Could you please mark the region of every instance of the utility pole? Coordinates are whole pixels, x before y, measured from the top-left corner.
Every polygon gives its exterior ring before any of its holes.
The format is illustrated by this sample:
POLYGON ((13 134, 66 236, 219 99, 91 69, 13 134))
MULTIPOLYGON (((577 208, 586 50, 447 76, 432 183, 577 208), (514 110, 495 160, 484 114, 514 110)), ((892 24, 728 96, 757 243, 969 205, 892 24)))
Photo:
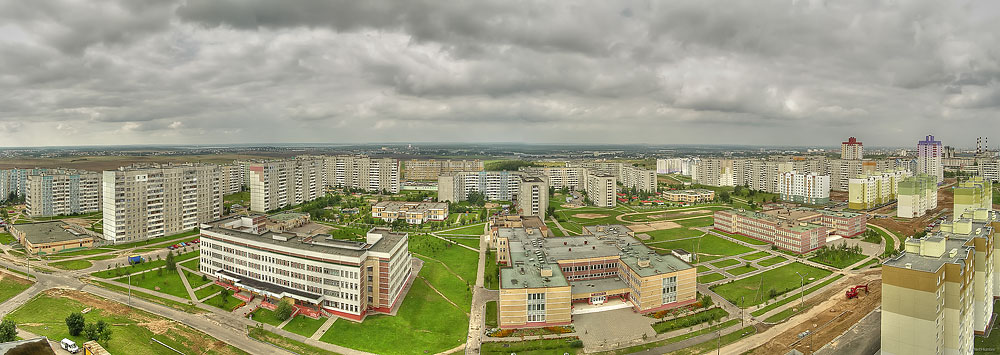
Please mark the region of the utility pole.
POLYGON ((740 308, 741 314, 741 328, 745 327, 744 326, 745 312, 743 307, 744 301, 745 296, 741 296, 740 308))
POLYGON ((128 291, 128 307, 131 307, 131 273, 129 273, 128 278, 128 286, 129 284, 128 291))
POLYGON ((718 336, 717 339, 717 354, 720 355, 721 355, 721 329, 720 329, 716 331, 718 336))
POLYGON ((804 301, 804 291, 802 288, 804 284, 804 279, 803 275, 798 272, 796 272, 800 277, 800 311, 801 311, 804 301))

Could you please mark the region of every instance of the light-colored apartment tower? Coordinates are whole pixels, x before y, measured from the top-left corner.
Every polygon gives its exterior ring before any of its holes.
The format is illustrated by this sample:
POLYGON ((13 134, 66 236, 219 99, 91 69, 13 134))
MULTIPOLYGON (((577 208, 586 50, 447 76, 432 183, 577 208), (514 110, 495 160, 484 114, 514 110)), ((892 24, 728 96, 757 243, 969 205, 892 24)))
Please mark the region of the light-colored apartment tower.
POLYGON ((102 179, 103 191, 102 190, 103 232, 104 238, 115 243, 128 242, 178 233, 196 228, 200 223, 217 219, 222 215, 222 194, 220 190, 219 166, 215 165, 186 164, 182 165, 143 166, 124 167, 110 171, 104 171, 102 179))
POLYGON ((616 206, 616 180, 614 176, 609 174, 593 173, 588 173, 587 178, 587 183, 586 188, 587 196, 592 204, 596 206, 612 208, 616 206))
POLYGON ((0 169, 0 201, 5 201, 11 194, 26 198, 28 186, 27 180, 29 176, 52 172, 54 173, 59 171, 59 169, 47 169, 37 168, 29 169, 14 168, 10 169, 0 169))
POLYGON ((236 164, 230 165, 220 165, 220 184, 223 195, 228 195, 240 192, 245 184, 242 175, 241 166, 236 164))
POLYGON ((823 175, 817 175, 810 173, 801 173, 794 171, 782 173, 779 178, 778 189, 782 200, 799 203, 812 204, 825 204, 829 202, 830 182, 829 176, 823 175))
POLYGON ((325 159, 327 185, 335 187, 357 188, 373 192, 385 191, 391 193, 398 193, 400 188, 400 161, 392 158, 374 158, 363 156, 332 156, 325 159))
POLYGON ((841 159, 846 160, 859 160, 863 159, 863 144, 854 137, 849 137, 848 141, 842 142, 841 149, 841 159))
POLYGON ((37 217, 96 212, 101 210, 102 174, 97 172, 92 172, 72 170, 49 170, 49 171, 27 176, 26 202, 27 212, 30 216, 37 217))
POLYGON ((587 169, 580 167, 527 167, 520 170, 533 174, 545 176, 550 186, 556 189, 561 189, 564 187, 570 190, 582 191, 585 190, 587 169))
POLYGON ((993 196, 992 193, 992 181, 977 176, 957 183, 954 189, 954 208, 953 219, 956 220, 963 218, 962 213, 969 211, 973 211, 979 209, 991 209, 993 196))
POLYGON ((426 159, 413 159, 403 162, 403 177, 408 180, 436 180, 440 175, 461 172, 471 172, 484 171, 484 163, 479 160, 448 160, 426 159))
POLYGON ((254 164, 250 166, 250 184, 251 210, 257 212, 267 212, 291 205, 295 205, 321 197, 325 186, 323 180, 324 160, 320 158, 298 158, 287 160, 277 160, 254 164))
POLYGON ((972 354, 974 350, 974 335, 984 335, 992 316, 994 299, 1000 285, 993 267, 999 254, 994 250, 997 246, 997 212, 986 209, 978 209, 965 212, 958 221, 942 223, 941 231, 919 238, 906 238, 904 253, 888 260, 883 264, 882 283, 881 354, 972 354))
POLYGON ((734 177, 735 169, 735 161, 730 159, 703 159, 697 163, 694 174, 692 175, 694 183, 712 186, 735 186, 735 181, 734 177))
POLYGON ((656 164, 657 168, 655 173, 660 174, 669 174, 678 173, 682 175, 691 176, 692 174, 692 165, 696 164, 701 159, 688 157, 689 158, 679 158, 657 159, 656 164))
POLYGON ((921 173, 930 175, 935 177, 938 183, 943 182, 942 154, 943 154, 942 142, 935 140, 933 135, 927 135, 924 140, 918 142, 917 149, 918 156, 917 159, 916 173, 921 173))
POLYGON ((983 159, 979 162, 977 167, 978 171, 978 175, 984 178, 994 182, 1000 182, 1000 160, 993 158, 983 159))
POLYGON ((441 175, 438 179, 438 201, 458 202, 467 200, 470 193, 475 192, 483 193, 487 200, 502 201, 512 201, 521 214, 544 218, 548 205, 548 185, 545 178, 526 172, 490 171, 482 172, 464 172, 441 175))
POLYGON ((899 182, 898 186, 897 207, 897 217, 906 218, 914 218, 922 216, 931 210, 937 208, 937 185, 934 177, 924 174, 919 174, 914 176, 908 177, 899 182))
POLYGON ((630 164, 611 161, 592 161, 588 162, 567 162, 566 167, 580 167, 584 168, 591 173, 612 175, 626 188, 633 188, 639 191, 648 192, 656 192, 657 187, 656 180, 656 171, 636 167, 630 164))
POLYGON ((878 174, 862 175, 850 180, 848 199, 848 208, 858 210, 866 210, 895 201, 898 194, 898 185, 903 179, 912 175, 909 171, 901 170, 887 171, 878 174))

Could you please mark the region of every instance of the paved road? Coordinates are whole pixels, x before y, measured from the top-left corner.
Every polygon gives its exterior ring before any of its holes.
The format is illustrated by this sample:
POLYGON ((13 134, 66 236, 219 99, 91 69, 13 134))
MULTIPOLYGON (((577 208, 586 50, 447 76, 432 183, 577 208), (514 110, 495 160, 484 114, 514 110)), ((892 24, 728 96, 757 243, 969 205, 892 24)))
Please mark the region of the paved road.
MULTIPOLYGON (((485 304, 489 299, 484 284, 486 255, 489 251, 488 244, 485 238, 480 237, 479 255, 477 267, 477 275, 475 284, 466 343, 465 350, 465 354, 479 354, 480 352, 483 333, 485 330, 485 304)), ((485 236, 489 224, 483 227, 485 236)))

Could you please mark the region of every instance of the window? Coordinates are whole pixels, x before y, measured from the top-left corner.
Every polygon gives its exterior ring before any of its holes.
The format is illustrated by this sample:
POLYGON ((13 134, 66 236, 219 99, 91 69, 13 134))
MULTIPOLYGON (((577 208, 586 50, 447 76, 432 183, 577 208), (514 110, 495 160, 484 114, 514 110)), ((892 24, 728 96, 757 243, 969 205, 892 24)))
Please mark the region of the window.
POLYGON ((529 293, 527 296, 527 322, 545 322, 545 293, 529 293))
POLYGON ((669 277, 663 278, 663 286, 662 303, 665 304, 676 302, 676 276, 669 277))

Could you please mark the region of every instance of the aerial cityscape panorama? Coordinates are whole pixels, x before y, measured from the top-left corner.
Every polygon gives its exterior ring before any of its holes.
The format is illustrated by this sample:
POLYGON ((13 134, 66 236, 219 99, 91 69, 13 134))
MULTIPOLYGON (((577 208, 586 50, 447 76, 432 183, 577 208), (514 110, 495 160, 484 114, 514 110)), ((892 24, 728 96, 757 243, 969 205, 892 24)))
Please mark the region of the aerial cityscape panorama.
POLYGON ((940 1, 513 1, 0 0, 0 355, 306 354, 473 355, 671 354, 836 355, 1000 354, 1000 232, 1000 3, 980 0, 940 1))

